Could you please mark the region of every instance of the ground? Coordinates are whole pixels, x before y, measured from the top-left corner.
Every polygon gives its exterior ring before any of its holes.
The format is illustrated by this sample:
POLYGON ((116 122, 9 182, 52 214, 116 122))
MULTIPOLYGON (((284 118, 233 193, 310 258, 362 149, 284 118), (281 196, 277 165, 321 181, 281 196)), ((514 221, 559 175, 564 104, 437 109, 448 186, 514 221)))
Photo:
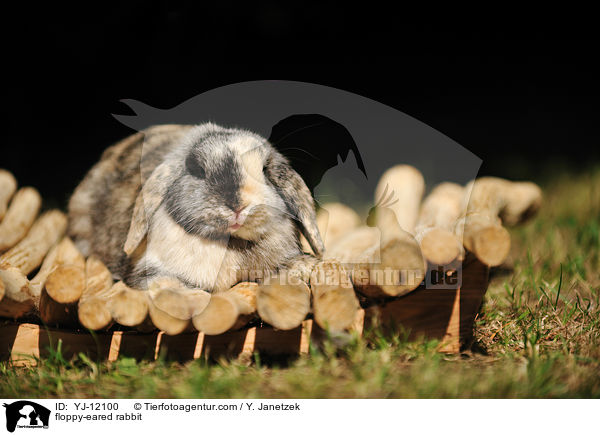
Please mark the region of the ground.
POLYGON ((402 338, 388 339, 373 331, 369 340, 358 339, 339 352, 330 346, 283 366, 259 361, 223 361, 217 364, 198 361, 181 364, 166 361, 142 362, 124 358, 112 363, 95 363, 83 355, 66 362, 57 348, 35 368, 15 368, 0 362, 0 397, 74 397, 129 398, 142 397, 207 398, 284 397, 305 398, 600 398, 600 168, 575 174, 571 172, 542 182, 545 194, 544 206, 536 218, 524 226, 511 230, 513 244, 509 266, 493 272, 484 303, 476 321, 476 347, 459 355, 447 355, 436 352, 436 341, 406 342, 402 338))

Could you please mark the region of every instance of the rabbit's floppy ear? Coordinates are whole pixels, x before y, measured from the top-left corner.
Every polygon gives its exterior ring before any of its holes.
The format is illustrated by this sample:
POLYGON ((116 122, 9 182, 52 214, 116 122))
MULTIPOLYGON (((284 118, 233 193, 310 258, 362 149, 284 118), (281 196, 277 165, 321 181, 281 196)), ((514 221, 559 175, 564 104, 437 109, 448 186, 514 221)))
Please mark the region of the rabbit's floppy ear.
POLYGON ((147 180, 143 184, 142 188, 136 199, 129 229, 124 246, 124 250, 127 255, 131 255, 142 241, 148 232, 148 224, 150 219, 160 205, 163 199, 169 184, 170 177, 172 173, 172 168, 165 163, 156 167, 147 180))
POLYGON ((268 158, 265 167, 265 173, 269 181, 273 184, 284 201, 288 210, 298 222, 302 233, 309 243, 313 251, 317 256, 321 256, 324 251, 324 247, 316 221, 316 216, 313 198, 308 188, 298 173, 294 171, 285 158, 277 152, 272 152, 268 158))

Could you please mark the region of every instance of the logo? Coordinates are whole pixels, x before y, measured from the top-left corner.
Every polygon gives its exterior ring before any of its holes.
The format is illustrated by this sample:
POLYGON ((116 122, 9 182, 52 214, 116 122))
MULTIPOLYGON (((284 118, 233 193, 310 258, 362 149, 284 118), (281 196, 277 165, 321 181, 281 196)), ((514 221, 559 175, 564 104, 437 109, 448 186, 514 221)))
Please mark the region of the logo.
MULTIPOLYGON (((139 197, 139 221, 132 221, 127 248, 133 250, 144 237, 148 246, 161 243, 165 235, 153 232, 148 220, 162 203, 166 192, 175 197, 168 183, 176 179, 182 201, 173 202, 168 211, 188 233, 209 234, 223 246, 221 257, 211 255, 210 273, 195 274, 196 287, 227 287, 243 280, 261 281, 271 273, 271 265, 250 269, 248 263, 239 268, 229 267, 224 256, 228 249, 244 250, 261 234, 275 234, 268 223, 284 230, 276 223, 291 219, 305 236, 303 252, 319 250, 320 240, 331 246, 355 226, 359 231, 348 245, 359 246, 366 256, 349 251, 337 253, 348 270, 354 270, 354 264, 368 263, 368 267, 358 267, 367 285, 413 287, 423 282, 428 289, 457 289, 461 283, 462 269, 453 263, 461 255, 462 236, 455 223, 467 211, 462 202, 462 186, 476 177, 482 160, 443 134, 394 108, 342 90, 303 82, 269 80, 238 83, 207 91, 169 109, 157 109, 135 100, 123 100, 133 114, 114 115, 117 120, 134 130, 143 132, 138 174, 143 188, 139 197), (458 202, 444 223, 420 217, 418 208, 425 189, 424 180, 432 186, 450 181, 460 190, 458 202), (157 148, 176 130, 146 131, 147 126, 171 124, 196 124, 208 120, 216 124, 202 124, 194 131, 195 139, 185 142, 180 161, 167 159, 157 167, 157 148), (233 125, 252 133, 243 147, 236 145, 240 157, 210 168, 209 172, 232 167, 214 179, 227 181, 220 185, 206 178, 206 164, 215 156, 229 156, 232 150, 217 153, 216 149, 229 150, 226 132, 233 125), (447 247, 454 257, 441 259, 442 268, 427 271, 420 247, 426 232, 430 244, 447 247), (268 144, 285 157, 286 167, 272 159, 261 160, 261 150, 269 149, 268 144), (399 163, 420 169, 418 176, 412 172, 388 172, 399 163), (205 198, 213 198, 202 190, 222 193, 208 208, 205 198), (242 208, 225 205, 229 197, 246 205, 242 208), (313 199, 320 206, 316 218, 311 211, 313 199), (393 249, 405 252, 403 260, 391 253, 393 249), (298 194, 305 184, 312 196, 298 194), (251 192, 274 192, 268 200, 261 194, 251 192), (243 183, 254 186, 251 190, 242 189, 243 183), (337 225, 335 211, 344 225, 337 225), (386 173, 387 184, 379 184, 386 173), (438 226, 440 231, 428 232, 438 226)), ((136 270, 152 270, 152 265, 140 263, 136 270)), ((439 249, 431 248, 436 259, 439 249)))
POLYGON ((9 432, 14 432, 16 428, 43 428, 48 429, 49 421, 51 411, 43 406, 31 401, 22 400, 8 404, 2 404, 6 409, 6 427, 9 432))

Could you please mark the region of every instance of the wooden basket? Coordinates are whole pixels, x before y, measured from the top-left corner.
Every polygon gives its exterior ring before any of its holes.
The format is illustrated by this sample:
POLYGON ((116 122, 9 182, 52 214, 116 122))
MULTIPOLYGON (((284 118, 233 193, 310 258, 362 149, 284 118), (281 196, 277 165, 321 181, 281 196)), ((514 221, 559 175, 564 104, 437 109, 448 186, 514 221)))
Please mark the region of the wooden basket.
MULTIPOLYGON (((16 365, 35 364, 35 358, 45 358, 60 340, 62 354, 67 359, 82 352, 94 359, 114 360, 120 355, 144 359, 155 359, 160 355, 173 360, 184 361, 199 358, 217 359, 221 357, 233 358, 258 353, 269 357, 292 356, 308 352, 310 343, 318 346, 327 334, 308 318, 300 327, 288 331, 276 330, 267 325, 256 326, 213 336, 192 332, 171 336, 161 332, 143 333, 136 331, 111 331, 91 333, 85 330, 71 330, 50 328, 34 323, 20 323, 8 322, 0 326, 0 360, 11 360, 16 365)), ((364 328, 378 327, 390 334, 395 333, 399 327, 408 332, 409 340, 420 336, 440 340, 440 351, 456 353, 472 340, 474 320, 488 286, 488 267, 469 254, 457 276, 463 278, 454 286, 446 285, 442 286, 430 283, 441 276, 447 276, 444 271, 428 271, 428 286, 423 285, 402 297, 375 301, 371 300, 358 313, 354 329, 361 334, 364 328)))

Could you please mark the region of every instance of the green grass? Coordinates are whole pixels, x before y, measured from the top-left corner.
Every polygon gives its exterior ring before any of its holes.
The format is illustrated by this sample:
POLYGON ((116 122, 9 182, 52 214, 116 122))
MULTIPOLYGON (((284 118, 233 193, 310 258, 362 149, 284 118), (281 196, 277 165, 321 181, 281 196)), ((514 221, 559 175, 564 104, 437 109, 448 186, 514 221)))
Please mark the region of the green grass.
POLYGON ((217 364, 197 361, 181 364, 166 361, 144 362, 123 358, 113 363, 90 361, 85 354, 66 362, 58 346, 35 368, 15 368, 6 363, 0 364, 0 395, 6 397, 120 397, 241 398, 248 397, 351 398, 600 398, 600 169, 577 175, 568 174, 544 184, 545 197, 544 206, 536 218, 524 226, 512 230, 513 245, 511 255, 512 267, 494 272, 482 309, 476 320, 476 339, 482 351, 471 351, 451 356, 437 353, 435 341, 407 342, 400 338, 386 339, 373 332, 370 340, 357 339, 342 350, 330 346, 294 361, 288 366, 266 365, 258 361, 222 361, 217 364))

